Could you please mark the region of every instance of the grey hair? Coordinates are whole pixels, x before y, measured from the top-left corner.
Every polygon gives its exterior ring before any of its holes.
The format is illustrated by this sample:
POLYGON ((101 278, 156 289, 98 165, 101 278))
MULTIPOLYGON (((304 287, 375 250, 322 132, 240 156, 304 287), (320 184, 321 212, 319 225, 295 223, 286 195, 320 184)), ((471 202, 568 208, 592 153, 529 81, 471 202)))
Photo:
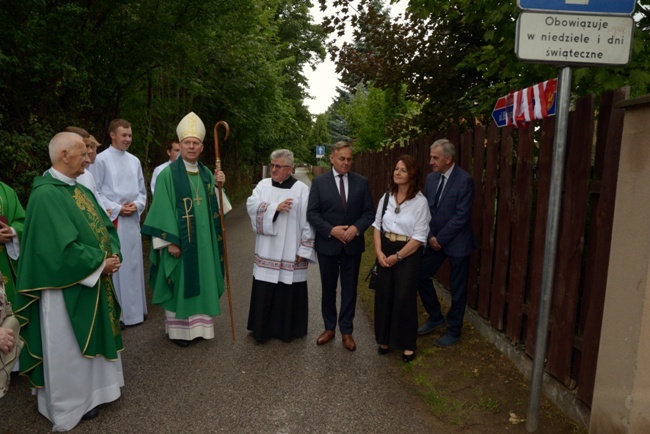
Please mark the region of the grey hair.
POLYGON ((74 143, 74 141, 78 140, 83 142, 83 138, 79 134, 71 132, 60 132, 53 137, 49 143, 48 148, 50 159, 53 164, 59 161, 61 153, 64 149, 69 149, 74 143))
POLYGON ((339 150, 345 148, 349 148, 352 152, 353 150, 353 149, 350 142, 344 141, 340 141, 338 142, 337 142, 331 146, 332 152, 332 153, 339 150))
POLYGON ((292 151, 285 149, 279 149, 274 151, 273 151, 270 156, 271 160, 276 159, 285 159, 286 164, 291 165, 289 166, 294 166, 294 155, 292 151))
POLYGON ((452 143, 447 139, 440 139, 435 141, 434 141, 432 145, 430 146, 430 150, 433 150, 434 148, 441 147, 444 155, 454 157, 456 153, 455 147, 453 143, 452 143))

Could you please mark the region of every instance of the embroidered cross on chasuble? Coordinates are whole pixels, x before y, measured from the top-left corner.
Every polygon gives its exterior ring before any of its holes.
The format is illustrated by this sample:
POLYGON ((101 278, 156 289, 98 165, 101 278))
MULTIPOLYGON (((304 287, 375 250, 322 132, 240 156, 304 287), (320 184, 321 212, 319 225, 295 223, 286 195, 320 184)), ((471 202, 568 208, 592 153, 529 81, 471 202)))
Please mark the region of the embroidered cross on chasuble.
POLYGON ((193 214, 189 214, 193 207, 192 198, 186 197, 187 198, 183 198, 183 202, 185 211, 185 215, 181 218, 186 219, 187 223, 187 236, 188 242, 191 242, 192 220, 190 219, 194 216, 193 214))

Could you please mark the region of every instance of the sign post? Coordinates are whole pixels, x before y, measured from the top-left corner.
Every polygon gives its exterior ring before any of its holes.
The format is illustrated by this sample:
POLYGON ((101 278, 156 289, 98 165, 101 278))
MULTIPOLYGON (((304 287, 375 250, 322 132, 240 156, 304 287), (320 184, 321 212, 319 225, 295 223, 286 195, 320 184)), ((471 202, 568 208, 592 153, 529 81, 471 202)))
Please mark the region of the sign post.
POLYGON ((549 198, 547 216, 546 243, 544 252, 540 298, 531 383, 528 412, 526 420, 526 427, 528 432, 533 432, 537 430, 539 421, 539 412, 542 390, 543 377, 547 344, 547 334, 550 313, 556 258, 563 183, 566 148, 566 140, 570 107, 571 67, 563 67, 558 80, 557 97, 559 101, 556 118, 549 198))
POLYGON ((518 18, 515 51, 520 60, 558 64, 562 69, 558 80, 557 109, 546 235, 538 318, 526 428, 529 433, 538 429, 539 415, 548 333, 548 327, 551 305, 557 248, 559 218, 564 171, 571 85, 571 65, 621 66, 630 61, 634 24, 631 16, 635 7, 635 0, 518 0, 518 5, 523 11, 518 18))

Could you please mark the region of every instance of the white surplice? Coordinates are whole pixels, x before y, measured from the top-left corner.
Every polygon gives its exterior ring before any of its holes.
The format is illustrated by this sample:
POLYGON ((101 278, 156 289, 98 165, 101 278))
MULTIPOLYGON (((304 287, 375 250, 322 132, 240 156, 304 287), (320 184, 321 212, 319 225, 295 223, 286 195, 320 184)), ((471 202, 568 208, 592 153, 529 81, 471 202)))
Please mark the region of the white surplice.
POLYGON ((247 201, 247 208, 253 230, 257 234, 256 239, 254 267, 253 272, 255 279, 271 283, 276 283, 280 282, 291 285, 295 282, 302 282, 307 280, 307 262, 297 263, 295 259, 297 255, 312 262, 316 262, 316 254, 314 250, 314 234, 311 225, 307 222, 306 215, 309 193, 309 188, 303 183, 298 181, 289 189, 273 187, 271 178, 266 178, 258 183, 252 194, 247 201), (276 211, 279 204, 289 198, 293 199, 292 206, 290 212, 279 212, 276 218, 276 211))
POLYGON ((158 176, 162 171, 164 169, 172 163, 169 160, 157 166, 153 171, 150 184, 152 194, 154 194, 155 187, 155 183, 158 176))
POLYGON ((89 189, 93 194, 102 209, 106 212, 106 209, 103 208, 102 200, 98 192, 96 184, 93 175, 87 167, 83 174, 79 175, 76 179, 77 182, 82 185, 89 189))
POLYGON ((98 155, 90 170, 93 175, 101 201, 103 207, 110 210, 110 217, 114 222, 117 218, 117 230, 121 244, 122 264, 119 270, 113 277, 114 286, 122 309, 122 320, 127 325, 134 325, 144 321, 144 316, 147 312, 144 279, 142 244, 140 230, 140 217, 145 208, 147 194, 141 165, 138 158, 129 153, 111 146, 98 155), (137 212, 129 216, 120 216, 121 205, 132 202, 136 204, 137 212))

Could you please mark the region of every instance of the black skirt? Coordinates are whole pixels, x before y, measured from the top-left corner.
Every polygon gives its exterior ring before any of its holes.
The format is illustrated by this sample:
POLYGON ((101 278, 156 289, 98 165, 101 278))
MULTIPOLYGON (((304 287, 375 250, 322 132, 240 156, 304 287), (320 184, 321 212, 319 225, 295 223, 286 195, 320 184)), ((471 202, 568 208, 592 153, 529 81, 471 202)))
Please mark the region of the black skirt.
POLYGON ((263 342, 271 338, 277 338, 289 343, 292 339, 302 337, 307 334, 308 316, 308 295, 307 282, 300 282, 289 285, 282 283, 270 283, 253 279, 251 298, 248 321, 248 330, 251 330, 256 341, 263 342))

